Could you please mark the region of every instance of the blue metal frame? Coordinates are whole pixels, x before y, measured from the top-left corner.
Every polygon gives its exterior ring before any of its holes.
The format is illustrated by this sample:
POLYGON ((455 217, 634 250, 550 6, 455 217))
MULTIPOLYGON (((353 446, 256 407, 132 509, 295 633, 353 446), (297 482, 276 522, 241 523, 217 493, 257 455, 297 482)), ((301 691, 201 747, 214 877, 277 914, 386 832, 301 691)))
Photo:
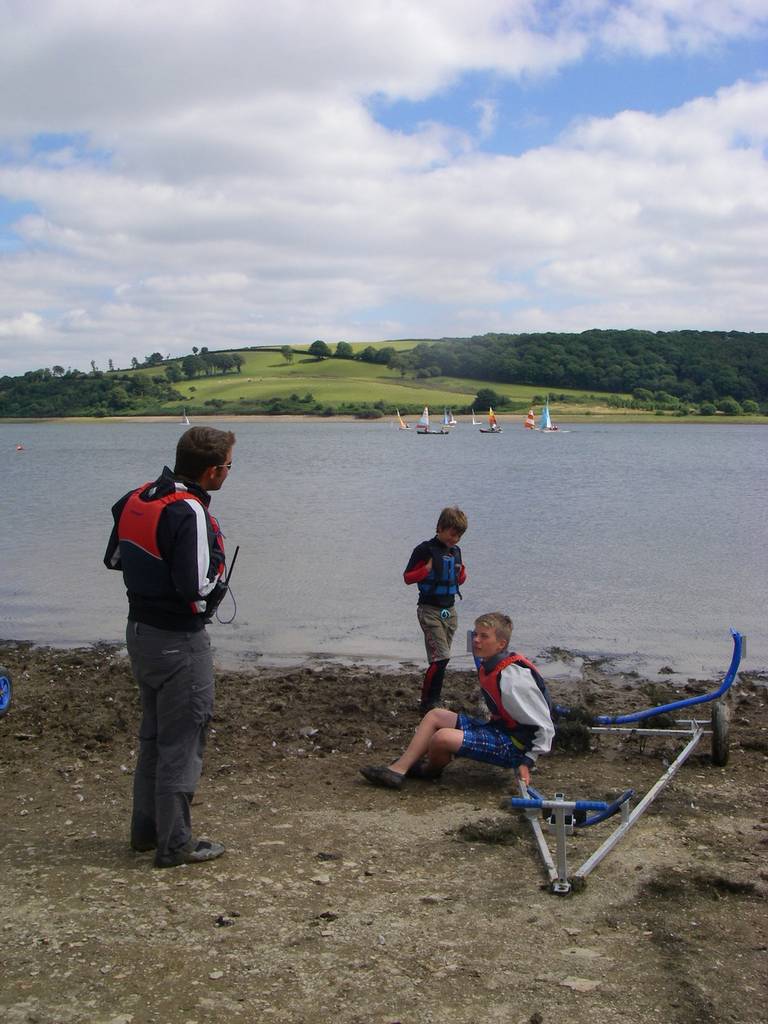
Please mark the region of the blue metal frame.
MULTIPOLYGON (((573 810, 576 812, 573 823, 574 828, 582 828, 591 826, 601 823, 619 812, 624 804, 635 795, 635 790, 631 788, 625 791, 615 800, 611 802, 588 800, 578 800, 573 802, 573 810), (595 810, 600 812, 590 817, 586 817, 587 810, 595 810)), ((548 806, 545 797, 529 784, 527 788, 528 798, 514 797, 510 799, 509 806, 519 809, 544 809, 548 806)))
MULTIPOLYGON (((738 631, 730 629, 733 640, 733 654, 729 668, 719 688, 709 693, 690 698, 686 698, 663 705, 624 715, 614 716, 601 715, 594 718, 592 724, 597 725, 617 725, 646 720, 646 719, 699 704, 716 700, 722 697, 733 684, 741 660, 744 638, 738 631)), ((557 715, 567 718, 571 710, 566 707, 556 705, 554 709, 557 715)))
MULTIPOLYGON (((658 780, 648 791, 633 810, 629 802, 635 791, 629 789, 612 802, 588 800, 567 800, 563 793, 556 793, 554 799, 546 799, 522 780, 518 779, 521 797, 509 799, 509 806, 523 811, 532 829, 553 893, 563 896, 571 892, 573 882, 583 883, 591 872, 626 834, 668 784, 695 749, 705 732, 704 722, 696 719, 674 722, 675 727, 651 729, 640 727, 621 728, 628 723, 637 723, 659 715, 723 698, 734 682, 745 648, 746 638, 732 628, 733 652, 730 665, 720 685, 711 692, 626 715, 616 716, 594 716, 590 728, 597 732, 621 732, 640 735, 659 734, 686 735, 688 742, 658 780), (578 828, 597 824, 617 814, 621 814, 621 822, 599 847, 577 870, 571 879, 568 872, 566 838, 578 828), (549 826, 554 829, 557 843, 557 864, 553 859, 543 834, 538 812, 544 812, 549 826), (588 818, 588 811, 598 812, 588 818)), ((568 708, 556 707, 555 712, 566 718, 570 712, 568 708)), ((712 726, 713 735, 718 732, 714 716, 712 726)))
POLYGON ((12 684, 10 675, 4 673, 0 675, 0 717, 5 714, 10 705, 12 696, 12 684))

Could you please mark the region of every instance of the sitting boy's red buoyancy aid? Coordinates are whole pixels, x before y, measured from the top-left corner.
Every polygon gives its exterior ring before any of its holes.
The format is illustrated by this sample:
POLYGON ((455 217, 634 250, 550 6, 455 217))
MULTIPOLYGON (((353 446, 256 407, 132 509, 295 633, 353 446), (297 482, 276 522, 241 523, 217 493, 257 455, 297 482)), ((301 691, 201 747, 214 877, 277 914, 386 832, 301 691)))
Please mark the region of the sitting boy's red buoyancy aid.
MULTIPOLYGON (((170 581, 170 571, 159 550, 157 533, 161 514, 168 505, 181 500, 192 500, 198 503, 206 512, 214 531, 216 544, 222 555, 218 571, 219 578, 225 571, 223 538, 218 522, 207 510, 203 501, 188 490, 180 490, 146 501, 139 496, 155 483, 151 481, 133 491, 124 505, 117 527, 118 539, 121 545, 120 554, 125 582, 128 590, 151 596, 161 596, 168 592, 170 581), (123 548, 123 542, 131 546, 123 548)), ((203 613, 206 609, 206 599, 191 602, 190 607, 194 613, 203 613)))
POLYGON ((521 654, 513 653, 497 662, 488 672, 482 663, 478 668, 478 679, 484 699, 490 713, 491 721, 502 724, 521 748, 529 750, 538 727, 517 722, 504 708, 500 687, 501 674, 506 667, 513 664, 520 664, 529 670, 537 686, 551 709, 552 703, 546 684, 535 665, 521 654))

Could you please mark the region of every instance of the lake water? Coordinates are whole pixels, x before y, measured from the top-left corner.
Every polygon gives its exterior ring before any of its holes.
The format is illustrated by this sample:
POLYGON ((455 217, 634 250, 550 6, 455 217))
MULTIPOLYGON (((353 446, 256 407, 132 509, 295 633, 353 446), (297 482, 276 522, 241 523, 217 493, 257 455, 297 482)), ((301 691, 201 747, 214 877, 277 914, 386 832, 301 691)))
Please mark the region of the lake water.
MULTIPOLYGON (((692 675, 717 676, 731 658, 730 626, 750 636, 744 667, 763 670, 768 666, 766 627, 766 428, 761 426, 582 423, 552 435, 527 432, 515 423, 494 437, 462 423, 448 436, 417 436, 384 422, 221 422, 216 425, 236 430, 234 467, 224 488, 213 497, 212 509, 222 524, 230 552, 241 545, 233 586, 238 605, 235 622, 210 628, 220 663, 298 661, 314 653, 342 658, 423 662, 423 647, 415 616, 416 590, 403 585, 401 573, 415 543, 432 536, 440 507, 458 503, 470 517, 462 547, 469 575, 459 611, 462 634, 478 613, 495 608, 509 612, 515 621, 515 644, 532 658, 553 647, 616 658, 620 666, 654 673, 664 666, 692 675)), ((3 531, 0 541, 0 632, 4 638, 64 646, 123 640, 126 604, 121 576, 102 567, 113 502, 126 490, 156 476, 172 460, 180 423, 0 423, 3 531)), ((457 638, 455 667, 470 667, 470 658, 457 638)))

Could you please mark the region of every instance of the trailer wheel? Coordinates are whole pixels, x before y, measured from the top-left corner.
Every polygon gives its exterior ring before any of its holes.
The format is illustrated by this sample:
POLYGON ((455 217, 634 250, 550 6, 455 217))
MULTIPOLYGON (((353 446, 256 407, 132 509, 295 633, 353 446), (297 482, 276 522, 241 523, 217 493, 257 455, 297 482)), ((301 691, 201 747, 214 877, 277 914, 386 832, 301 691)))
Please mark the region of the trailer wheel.
POLYGON ((712 735, 711 742, 712 761, 717 766, 724 766, 728 763, 729 753, 729 710, 724 701, 717 701, 713 706, 711 714, 712 735))
POLYGON ((0 718, 4 715, 11 703, 12 691, 12 684, 9 672, 4 668, 0 666, 0 718))

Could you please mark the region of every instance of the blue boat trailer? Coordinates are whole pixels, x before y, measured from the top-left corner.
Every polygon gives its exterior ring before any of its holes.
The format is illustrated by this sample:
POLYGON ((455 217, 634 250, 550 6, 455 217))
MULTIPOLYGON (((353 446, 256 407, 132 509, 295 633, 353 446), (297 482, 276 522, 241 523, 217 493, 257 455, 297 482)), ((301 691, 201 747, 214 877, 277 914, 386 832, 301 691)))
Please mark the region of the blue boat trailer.
POLYGON ((0 667, 0 718, 4 715, 10 706, 12 697, 12 682, 10 674, 5 668, 0 667))
MULTIPOLYGON (((568 800, 562 792, 548 800, 533 787, 518 779, 520 796, 509 799, 509 807, 523 811, 531 827, 538 850, 549 879, 550 891, 557 895, 567 895, 584 887, 587 877, 621 840, 671 781, 705 735, 711 736, 711 754, 714 765, 724 766, 728 759, 728 708, 724 701, 736 676, 742 657, 746 651, 746 637, 732 629, 733 651, 730 665, 719 687, 708 693, 625 715, 613 716, 596 716, 588 729, 595 733, 625 733, 640 737, 655 735, 678 736, 686 741, 676 758, 635 807, 631 807, 634 790, 628 789, 612 802, 589 800, 568 800), (569 875, 566 840, 577 830, 598 824, 618 814, 620 818, 619 825, 573 874, 569 875), (663 714, 667 715, 703 703, 713 703, 710 719, 675 719, 674 727, 656 728, 636 725, 663 714), (553 857, 543 831, 542 821, 555 833, 557 854, 553 857)), ((555 717, 568 717, 569 708, 555 706, 555 717)))

